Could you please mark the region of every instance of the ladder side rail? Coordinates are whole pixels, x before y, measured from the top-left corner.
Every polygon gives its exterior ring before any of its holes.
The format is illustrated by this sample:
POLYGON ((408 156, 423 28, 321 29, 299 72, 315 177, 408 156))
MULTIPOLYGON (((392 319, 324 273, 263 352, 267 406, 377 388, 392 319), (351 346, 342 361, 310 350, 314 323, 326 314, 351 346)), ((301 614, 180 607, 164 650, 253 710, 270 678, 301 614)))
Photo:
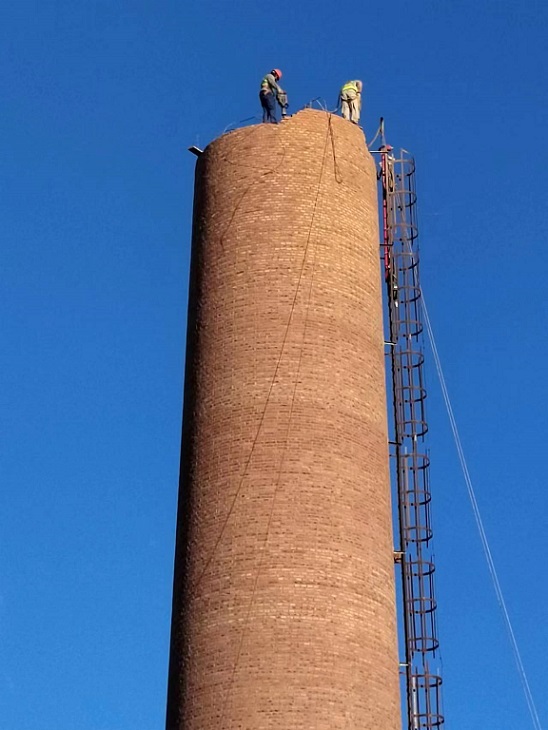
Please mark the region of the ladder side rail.
POLYGON ((441 679, 429 673, 427 655, 434 655, 438 647, 434 585, 434 563, 429 551, 432 534, 430 515, 429 458, 420 451, 427 429, 421 334, 423 329, 420 304, 421 295, 418 273, 417 239, 418 235, 415 211, 416 198, 413 159, 402 156, 397 162, 386 152, 382 157, 383 198, 386 248, 389 252, 389 270, 385 272, 388 289, 388 302, 391 338, 392 378, 396 442, 398 511, 402 558, 402 577, 404 624, 404 636, 406 643, 408 727, 412 730, 431 730, 444 724, 440 709, 440 693, 441 679), (394 182, 391 190, 389 183, 391 178, 394 182))

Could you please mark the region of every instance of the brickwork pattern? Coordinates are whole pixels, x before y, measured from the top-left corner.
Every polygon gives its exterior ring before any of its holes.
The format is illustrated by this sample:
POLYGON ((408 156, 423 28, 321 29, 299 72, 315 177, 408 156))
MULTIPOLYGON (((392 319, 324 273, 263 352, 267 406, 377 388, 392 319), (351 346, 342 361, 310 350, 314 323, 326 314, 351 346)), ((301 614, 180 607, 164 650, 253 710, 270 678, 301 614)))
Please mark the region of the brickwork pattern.
POLYGON ((262 125, 236 130, 211 143, 197 163, 181 475, 167 725, 172 730, 400 730, 394 587, 375 166, 358 127, 322 111, 306 110, 280 125, 262 125))

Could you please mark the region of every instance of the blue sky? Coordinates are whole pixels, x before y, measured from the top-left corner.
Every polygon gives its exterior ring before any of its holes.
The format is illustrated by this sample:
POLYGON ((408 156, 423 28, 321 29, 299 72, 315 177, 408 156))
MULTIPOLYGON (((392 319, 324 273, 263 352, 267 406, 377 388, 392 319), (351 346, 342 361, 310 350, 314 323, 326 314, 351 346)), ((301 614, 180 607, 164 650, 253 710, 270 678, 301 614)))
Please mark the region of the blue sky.
MULTIPOLYGON (((546 679, 548 572, 544 558, 547 500, 543 457, 548 423, 546 266, 547 154, 544 141, 548 118, 547 7, 536 0, 435 0, 327 3, 200 0, 20 0, 0 8, 0 88, 1 340, 0 671, 0 727, 10 730, 158 730, 164 723, 194 159, 185 150, 193 142, 203 146, 229 125, 259 113, 257 94, 259 78, 274 65, 282 68, 293 112, 318 95, 334 103, 341 83, 355 77, 365 80, 365 128, 370 137, 383 114, 390 143, 411 150, 417 158, 423 285, 485 525, 542 721, 548 723, 546 679)), ((428 365, 430 437, 439 612, 447 728, 514 730, 531 726, 472 517, 430 357, 428 365)))

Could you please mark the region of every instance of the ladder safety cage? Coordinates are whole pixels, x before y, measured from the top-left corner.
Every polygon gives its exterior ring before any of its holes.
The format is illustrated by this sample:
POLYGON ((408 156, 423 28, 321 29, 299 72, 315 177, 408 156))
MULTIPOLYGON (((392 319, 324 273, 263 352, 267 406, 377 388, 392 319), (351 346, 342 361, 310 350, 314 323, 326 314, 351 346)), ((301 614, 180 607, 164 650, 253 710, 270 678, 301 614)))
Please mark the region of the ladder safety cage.
POLYGON ((419 276, 418 231, 416 213, 415 160, 403 149, 397 158, 392 148, 383 139, 383 144, 379 150, 383 232, 381 250, 387 294, 390 369, 393 401, 393 437, 391 441, 391 455, 395 461, 399 544, 395 551, 402 557, 397 562, 401 569, 403 633, 406 657, 401 663, 405 670, 407 721, 408 730, 433 730, 443 727, 444 720, 441 708, 441 676, 430 671, 430 662, 437 659, 439 644, 437 636, 434 579, 435 568, 432 549, 432 533, 430 513, 429 457, 424 443, 428 428, 425 410, 426 390, 424 385, 422 332, 421 291, 419 276))

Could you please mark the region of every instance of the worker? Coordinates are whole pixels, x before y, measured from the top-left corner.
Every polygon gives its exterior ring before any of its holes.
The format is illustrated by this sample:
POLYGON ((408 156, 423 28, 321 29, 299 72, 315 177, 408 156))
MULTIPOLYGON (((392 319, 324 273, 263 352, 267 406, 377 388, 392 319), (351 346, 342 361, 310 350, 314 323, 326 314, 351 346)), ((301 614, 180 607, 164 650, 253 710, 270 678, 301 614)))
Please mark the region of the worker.
POLYGON ((381 154, 381 159, 379 163, 379 168, 377 174, 377 179, 382 181, 383 187, 383 198, 388 193, 394 193, 394 173, 393 168, 394 162, 393 147, 390 145, 384 144, 378 149, 381 154), (386 171, 386 176, 383 175, 384 168, 386 171), (385 156, 383 164, 382 158, 383 154, 385 156))
POLYGON ((265 75, 261 82, 261 86, 259 96, 263 112, 263 122, 273 123, 277 123, 275 102, 277 101, 281 109, 282 120, 286 116, 288 104, 287 99, 287 95, 279 85, 278 83, 282 76, 281 69, 273 69, 270 73, 265 75))
POLYGON ((342 88, 340 92, 340 97, 342 115, 345 119, 357 124, 359 123, 361 108, 361 96, 363 85, 361 80, 353 80, 347 82, 342 88))

